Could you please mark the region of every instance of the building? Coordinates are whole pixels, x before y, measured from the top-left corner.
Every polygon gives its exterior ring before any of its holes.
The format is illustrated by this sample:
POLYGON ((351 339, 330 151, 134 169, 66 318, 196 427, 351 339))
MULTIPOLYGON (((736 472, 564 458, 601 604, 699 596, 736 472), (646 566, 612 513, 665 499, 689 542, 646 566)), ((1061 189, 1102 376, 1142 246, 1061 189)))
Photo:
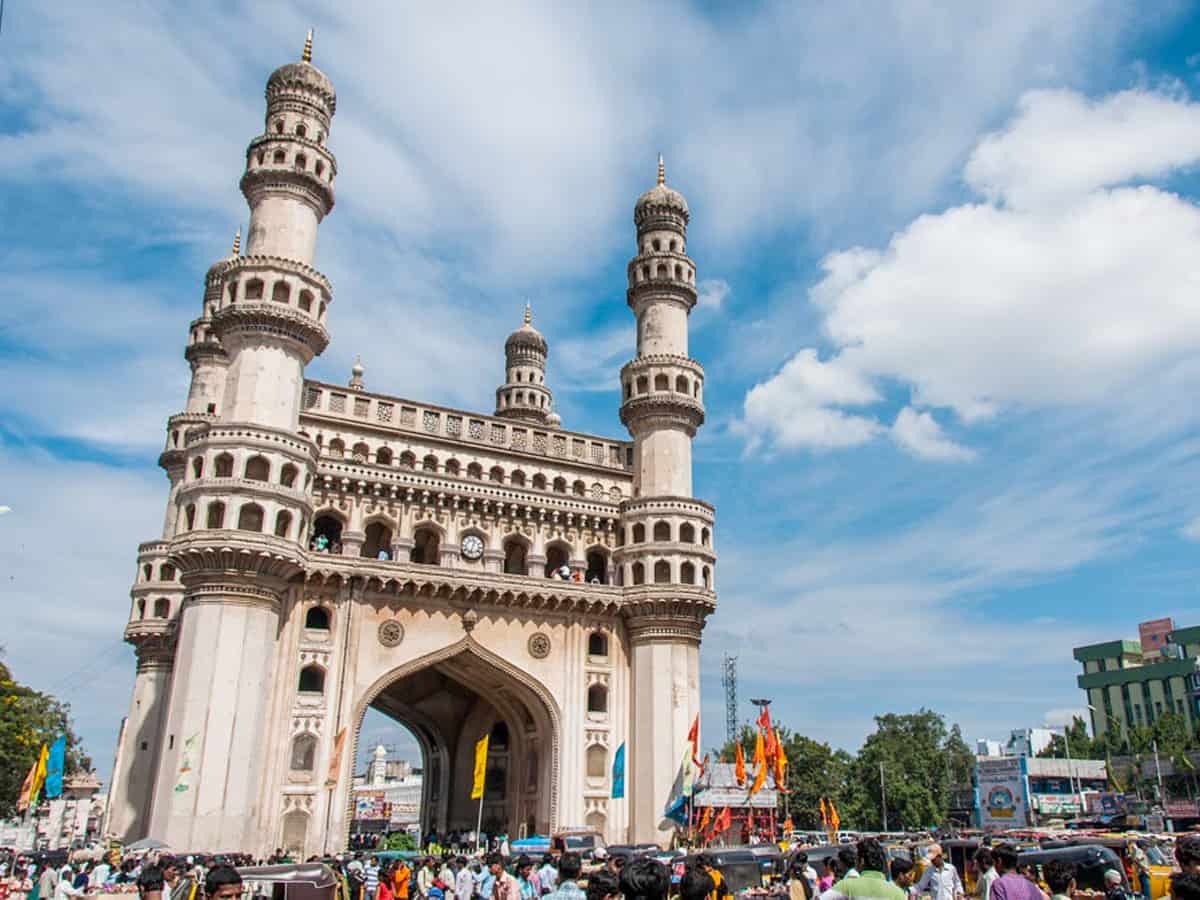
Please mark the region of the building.
MULTIPOLYGON (((351 826, 352 845, 355 835, 375 835, 397 831, 414 831, 420 828, 423 787, 423 774, 404 759, 388 759, 387 748, 381 745, 375 748, 365 775, 354 777, 353 794, 355 811, 351 826)), ((358 842, 373 846, 374 838, 358 842)))
POLYGON ((1054 734, 1054 730, 1043 728, 1020 728, 1011 730, 1008 741, 981 739, 977 741, 976 755, 984 757, 1020 756, 1036 756, 1042 752, 1051 744, 1054 734))
POLYGON ((334 322, 332 285, 314 266, 318 225, 333 208, 337 163, 328 144, 337 99, 331 80, 311 63, 311 39, 300 62, 279 67, 267 80, 265 129, 249 143, 240 186, 251 211, 247 240, 209 268, 184 354, 193 371, 186 407, 168 419, 160 462, 169 482, 162 534, 140 545, 126 637, 138 654, 133 696, 118 755, 110 828, 119 839, 153 836, 189 850, 242 850, 259 856, 283 846, 300 858, 345 847, 353 814, 352 767, 364 712, 372 706, 408 726, 423 748, 422 830, 473 830, 480 808, 470 798, 476 742, 490 735, 483 822, 515 836, 585 822, 615 841, 659 840, 662 808, 699 705, 699 651, 702 629, 715 604, 714 508, 692 496, 692 438, 704 419, 704 370, 688 356, 688 320, 697 298, 695 264, 686 252, 688 205, 659 168, 657 181, 635 203, 636 252, 627 269, 626 299, 638 327, 633 357, 620 373, 619 415, 631 441, 564 429, 546 375, 549 346, 529 315, 505 341, 504 376, 492 414, 453 409, 369 389, 357 364, 347 386, 305 379, 305 366, 326 348, 334 322), (626 743, 626 798, 611 799, 611 762, 626 743))
POLYGON ((1089 799, 1108 790, 1106 761, 1043 758, 1029 755, 980 756, 976 764, 975 783, 976 824, 983 828, 1019 828, 1046 822, 1050 819, 1070 819, 1085 814, 1089 808, 1089 799))
POLYGON ((1197 660, 1200 655, 1200 627, 1176 628, 1169 618, 1139 624, 1139 641, 1119 640, 1075 648, 1074 657, 1084 667, 1076 682, 1086 693, 1094 735, 1100 736, 1115 728, 1124 735, 1129 728, 1153 725, 1158 716, 1171 712, 1186 716, 1189 730, 1194 730, 1200 717, 1200 703, 1198 699, 1197 660))
POLYGON ((976 755, 982 757, 998 757, 1004 755, 1004 744, 1000 741, 988 739, 978 739, 976 746, 976 755))

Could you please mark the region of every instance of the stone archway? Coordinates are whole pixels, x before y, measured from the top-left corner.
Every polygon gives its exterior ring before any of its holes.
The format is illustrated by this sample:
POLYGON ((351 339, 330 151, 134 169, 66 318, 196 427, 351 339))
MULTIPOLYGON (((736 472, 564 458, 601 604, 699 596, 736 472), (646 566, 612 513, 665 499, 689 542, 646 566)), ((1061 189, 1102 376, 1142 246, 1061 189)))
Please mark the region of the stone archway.
MULTIPOLYGON (((380 677, 355 704, 354 754, 367 708, 375 708, 408 728, 418 738, 425 762, 421 820, 422 834, 474 830, 479 816, 478 801, 471 801, 475 743, 485 734, 493 735, 483 813, 484 823, 513 836, 535 833, 549 834, 557 827, 559 795, 560 712, 544 685, 467 637, 448 647, 400 666, 380 677)), ((347 835, 351 817, 349 809, 346 820, 347 835)))

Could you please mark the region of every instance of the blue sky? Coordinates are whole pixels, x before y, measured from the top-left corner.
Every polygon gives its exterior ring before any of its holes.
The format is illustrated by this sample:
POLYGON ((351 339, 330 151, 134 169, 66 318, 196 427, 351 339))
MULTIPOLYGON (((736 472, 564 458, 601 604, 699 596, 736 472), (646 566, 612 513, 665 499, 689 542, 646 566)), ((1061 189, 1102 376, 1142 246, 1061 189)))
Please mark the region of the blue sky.
POLYGON ((246 142, 261 131, 265 77, 298 54, 306 27, 317 28, 315 59, 340 92, 330 143, 339 160, 338 206, 322 228, 316 263, 335 283, 331 345, 310 373, 340 381, 360 354, 370 389, 486 411, 502 374, 502 343, 528 298, 552 347, 548 378, 567 426, 619 435, 617 369, 633 352, 633 322, 624 302, 624 265, 633 251, 632 205, 665 154, 669 183, 688 196, 703 301, 692 317, 692 352, 707 368, 708 422, 696 442, 696 492, 718 506, 719 607, 704 636, 706 742, 721 737, 720 655, 740 653, 742 697, 773 696, 778 719, 807 734, 854 750, 879 712, 934 707, 976 738, 1060 719, 1080 705, 1071 646, 1135 634, 1137 621, 1162 615, 1198 623, 1200 308, 1200 40, 1200 13, 1185 4, 1089 2, 754 4, 505 4, 503 15, 451 4, 291 3, 30 3, 8 2, 0 40, 0 429, 0 606, 12 627, 0 641, 18 677, 65 697, 103 776, 129 696, 134 655, 121 641, 137 544, 160 530, 166 481, 155 465, 166 417, 183 407, 189 375, 182 354, 187 323, 199 311, 203 274, 248 216, 237 186, 246 142))

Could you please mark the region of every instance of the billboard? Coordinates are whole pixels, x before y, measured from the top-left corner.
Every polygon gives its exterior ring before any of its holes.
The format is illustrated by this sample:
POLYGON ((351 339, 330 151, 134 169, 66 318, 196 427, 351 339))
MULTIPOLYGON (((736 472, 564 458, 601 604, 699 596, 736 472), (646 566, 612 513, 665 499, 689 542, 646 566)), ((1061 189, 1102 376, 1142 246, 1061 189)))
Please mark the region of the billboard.
POLYGON ((1029 826, 1029 815, 1024 758, 1020 757, 978 758, 976 766, 976 811, 979 827, 1009 829, 1029 826))
POLYGON ((372 791, 370 792, 355 792, 355 813, 354 818, 358 820, 388 820, 391 816, 391 804, 387 802, 385 793, 381 791, 372 791))

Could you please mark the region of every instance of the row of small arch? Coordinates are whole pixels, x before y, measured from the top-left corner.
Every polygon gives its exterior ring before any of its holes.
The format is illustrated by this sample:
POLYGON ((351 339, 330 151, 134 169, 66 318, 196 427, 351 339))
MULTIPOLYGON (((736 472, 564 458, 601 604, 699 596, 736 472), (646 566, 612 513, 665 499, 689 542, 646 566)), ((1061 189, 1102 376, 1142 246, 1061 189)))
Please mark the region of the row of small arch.
MULTIPOLYGON (((164 597, 160 597, 155 599, 152 609, 152 618, 157 619, 169 619, 171 611, 169 598, 164 597)), ((147 602, 146 598, 139 598, 136 602, 136 619, 140 621, 147 619, 147 602)))
MULTIPOLYGON (((295 125, 294 132, 295 136, 302 139, 307 139, 307 127, 302 121, 295 125)), ((278 135, 284 134, 285 128, 285 123, 283 119, 277 119, 273 124, 274 133, 278 135)), ((319 129, 317 129, 316 143, 323 144, 324 138, 324 133, 319 129)))
MULTIPOLYGON (((654 523, 652 531, 652 540, 657 543, 672 542, 672 524, 664 519, 654 523)), ((697 535, 695 526, 688 522, 680 524, 678 535, 678 542, 682 543, 695 544, 697 535)), ((632 545, 646 542, 646 526, 642 523, 637 523, 632 526, 630 536, 632 545)), ((711 539, 711 534, 709 528, 705 526, 700 529, 700 545, 709 546, 711 539)), ((619 531, 618 546, 625 545, 626 530, 623 526, 619 531)))
POLYGON ((547 406, 547 399, 545 395, 532 392, 528 394, 529 403, 526 405, 526 395, 524 391, 513 391, 511 389, 500 394, 501 404, 501 408, 512 406, 523 406, 528 405, 537 408, 545 409, 547 406))
MULTIPOLYGON (((243 531, 264 533, 265 512, 262 506, 254 502, 248 502, 239 507, 236 528, 243 531)), ((221 501, 211 501, 205 509, 205 529, 222 529, 226 527, 226 504, 221 501)), ((273 531, 274 536, 286 539, 290 538, 294 516, 288 510, 281 510, 276 513, 273 531)), ((194 504, 189 504, 184 511, 185 530, 191 531, 196 528, 196 508, 194 504)))
MULTIPOLYGON (((634 394, 635 388, 637 396, 650 392, 650 384, 648 376, 642 375, 633 382, 628 381, 624 382, 624 398, 628 401, 634 394)), ((701 381, 698 379, 691 383, 684 375, 678 375, 675 379, 675 391, 698 399, 700 395, 701 381)), ((670 390, 670 377, 663 373, 658 373, 654 379, 654 391, 659 392, 670 390)))
MULTIPOLYGON (((494 483, 522 487, 529 486, 536 490, 550 490, 555 493, 568 494, 568 481, 562 476, 549 480, 542 473, 536 473, 529 479, 523 470, 515 470, 506 476, 505 470, 500 466, 492 466, 487 473, 487 480, 494 483)), ((408 450, 396 456, 388 447, 380 447, 375 454, 374 464, 385 466, 396 464, 401 468, 416 470, 418 461, 416 455, 408 450)), ((480 463, 470 463, 464 468, 458 460, 451 458, 440 469, 447 475, 484 481, 484 470, 480 463)), ((358 462, 371 462, 368 444, 360 442, 351 447, 351 458, 358 462)), ((327 453, 334 458, 346 458, 346 445, 340 438, 335 438, 328 443, 327 453)), ((421 470, 430 473, 437 473, 439 469, 439 460, 434 454, 426 454, 421 461, 421 470)), ((570 486, 570 493, 579 497, 588 496, 589 488, 583 480, 575 480, 570 486)), ((605 494, 604 486, 597 482, 591 486, 590 492, 594 498, 599 499, 605 494)), ((611 499, 618 502, 621 498, 621 490, 614 485, 608 492, 611 499)))
MULTIPOLYGON (((242 477, 248 480, 271 482, 271 464, 268 458, 259 453, 247 459, 242 468, 242 477)), ((218 455, 214 461, 213 476, 219 478, 233 478, 235 462, 232 454, 226 452, 218 455)), ((299 475, 299 469, 294 463, 284 463, 279 472, 279 484, 284 487, 294 488, 299 475)), ((205 462, 204 456, 197 456, 192 461, 192 473, 194 480, 203 477, 205 462)))
MULTIPOLYGON (((319 179, 324 177, 329 183, 333 181, 334 172, 331 167, 326 178, 324 161, 319 160, 315 163, 314 172, 319 179)), ((282 148, 272 151, 271 163, 275 165, 287 165, 287 152, 282 148)), ((296 153, 292 167, 298 171, 307 171, 307 156, 303 153, 296 153)), ((266 149, 260 149, 256 155, 257 164, 263 166, 266 162, 266 149)))
MULTIPOLYGON (((642 265, 634 270, 633 277, 634 283, 642 283, 648 280, 668 280, 672 278, 671 268, 667 264, 660 262, 653 269, 648 265, 642 265)), ((680 263, 674 263, 674 280, 689 283, 694 283, 694 270, 686 268, 680 263)))
MULTIPOLYGON (((242 296, 243 301, 259 301, 264 299, 265 283, 262 278, 251 278, 245 281, 242 296)), ((274 281, 271 288, 270 299, 274 302, 291 305, 291 285, 285 280, 274 281)), ((307 289, 301 289, 296 304, 301 311, 311 313, 315 299, 314 293, 307 289)), ((227 299, 230 304, 237 304, 239 281, 235 279, 228 282, 227 299)), ((317 312, 318 321, 324 321, 327 303, 323 300, 318 303, 317 312)))

